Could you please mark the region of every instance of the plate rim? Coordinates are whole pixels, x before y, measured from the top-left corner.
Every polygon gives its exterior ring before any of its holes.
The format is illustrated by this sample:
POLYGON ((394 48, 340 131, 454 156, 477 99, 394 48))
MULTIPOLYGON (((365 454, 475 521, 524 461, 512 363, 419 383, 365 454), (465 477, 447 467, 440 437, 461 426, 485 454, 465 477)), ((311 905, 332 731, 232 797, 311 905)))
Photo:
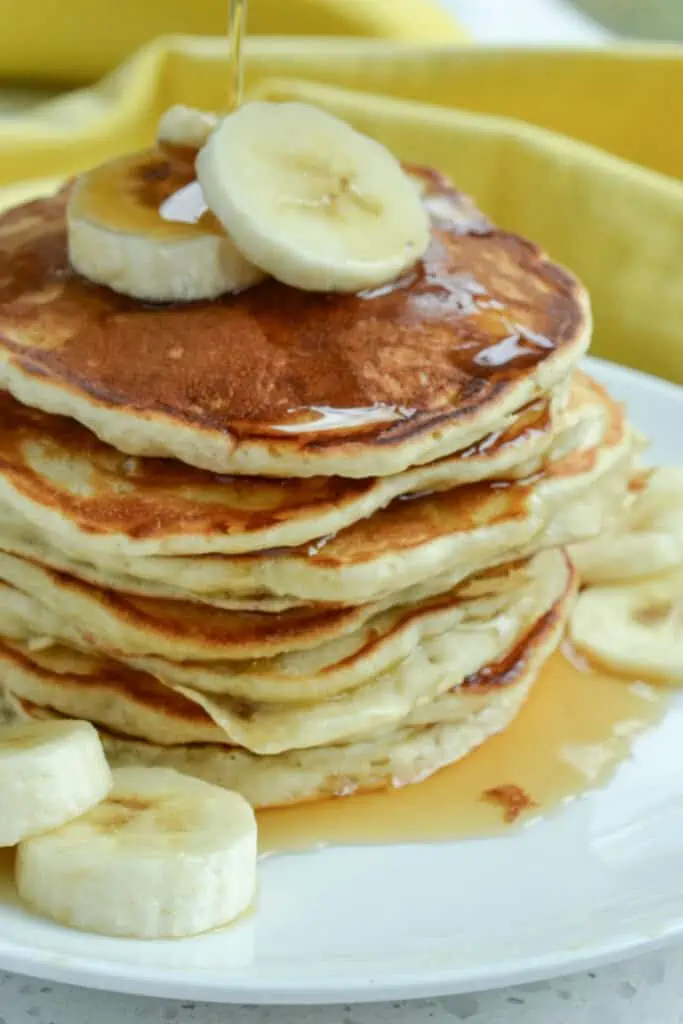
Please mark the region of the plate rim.
POLYGON ((28 959, 12 950, 8 956, 0 943, 0 970, 48 982, 109 993, 231 1006, 330 1006, 351 1003, 378 1003, 471 994, 562 977, 634 958, 641 954, 661 949, 683 936, 682 917, 657 936, 634 937, 627 942, 607 941, 596 947, 587 945, 584 952, 560 956, 556 953, 525 960, 523 966, 508 961, 508 966, 497 969, 488 965, 479 969, 443 967, 437 970, 406 973, 402 971, 393 976, 388 973, 380 981, 370 970, 347 976, 343 974, 333 982, 269 982, 265 985, 246 981, 226 985, 227 971, 206 970, 182 971, 175 968, 141 968, 113 963, 105 970, 86 958, 45 951, 28 959))

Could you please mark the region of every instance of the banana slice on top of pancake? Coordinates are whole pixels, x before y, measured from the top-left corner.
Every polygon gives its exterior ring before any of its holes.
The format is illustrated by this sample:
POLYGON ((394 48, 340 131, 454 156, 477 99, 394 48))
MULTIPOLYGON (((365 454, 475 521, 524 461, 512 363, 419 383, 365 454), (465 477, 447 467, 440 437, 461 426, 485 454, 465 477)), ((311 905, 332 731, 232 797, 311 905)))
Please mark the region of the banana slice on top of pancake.
POLYGON ((415 185, 393 155, 383 146, 332 115, 308 104, 254 102, 221 119, 190 107, 172 107, 160 120, 157 149, 118 158, 79 177, 66 211, 70 262, 84 277, 137 299, 162 302, 210 299, 244 290, 269 274, 288 285, 304 290, 354 292, 381 285, 399 276, 425 254, 430 239, 429 218, 415 185))
POLYGON ((141 938, 179 937, 195 934, 226 924, 247 909, 253 898, 256 884, 257 831, 254 813, 245 799, 237 794, 167 769, 130 767, 115 771, 112 791, 102 803, 70 824, 20 844, 16 869, 19 894, 28 905, 52 919, 69 926, 108 935, 141 938))
POLYGON ((683 684, 683 568, 663 575, 626 584, 588 587, 581 593, 570 619, 570 636, 577 648, 607 668, 626 675, 673 684, 683 684))
POLYGON ((197 156, 198 177, 207 202, 245 257, 280 281, 302 290, 352 292, 384 284, 404 272, 424 254, 429 242, 429 218, 413 182, 396 158, 382 145, 317 107, 304 103, 251 102, 224 118, 197 156))
POLYGON ((199 149, 205 145, 211 135, 218 125, 218 118, 215 114, 182 105, 175 105, 167 110, 162 116, 157 127, 157 142, 162 145, 199 149))
POLYGON ((215 126, 215 117, 188 108, 176 107, 167 112, 159 123, 159 148, 120 157, 83 174, 76 183, 67 208, 69 259, 75 269, 90 280, 137 299, 155 302, 189 301, 215 298, 227 293, 237 293, 262 280, 265 274, 243 255, 208 208, 195 174, 194 156, 215 126))

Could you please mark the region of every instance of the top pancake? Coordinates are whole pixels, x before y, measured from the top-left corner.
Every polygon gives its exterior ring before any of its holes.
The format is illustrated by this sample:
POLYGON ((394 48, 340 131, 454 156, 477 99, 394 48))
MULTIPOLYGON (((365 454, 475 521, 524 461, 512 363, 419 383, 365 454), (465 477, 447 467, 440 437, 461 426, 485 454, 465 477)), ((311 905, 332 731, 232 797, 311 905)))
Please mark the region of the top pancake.
POLYGON ((506 416, 546 393, 566 377, 590 341, 590 316, 586 294, 578 282, 529 242, 491 226, 472 204, 435 174, 420 171, 433 224, 432 243, 423 261, 394 284, 354 296, 307 293, 270 280, 235 297, 170 307, 145 305, 88 282, 71 271, 66 250, 65 194, 21 206, 0 218, 0 383, 26 405, 75 418, 117 449, 130 454, 169 456, 213 472, 281 476, 337 475, 358 478, 396 473, 466 447, 500 426, 506 416))

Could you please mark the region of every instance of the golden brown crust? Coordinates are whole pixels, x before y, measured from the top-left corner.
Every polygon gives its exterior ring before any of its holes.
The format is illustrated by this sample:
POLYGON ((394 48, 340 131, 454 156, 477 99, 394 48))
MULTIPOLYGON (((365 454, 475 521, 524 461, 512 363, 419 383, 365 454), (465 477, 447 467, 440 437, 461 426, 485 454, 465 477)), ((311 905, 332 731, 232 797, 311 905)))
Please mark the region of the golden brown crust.
MULTIPOLYGON (((95 657, 91 660, 91 672, 70 671, 64 685, 73 690, 92 688, 106 689, 142 706, 162 711, 171 720, 199 723, 210 726, 211 720, 207 713, 197 704, 176 691, 161 684, 151 675, 105 657, 95 657)), ((0 659, 13 664, 55 687, 55 670, 41 665, 36 656, 22 650, 18 645, 1 637, 0 642, 0 659)))
MULTIPOLYGON (((6 392, 0 392, 0 473, 16 492, 45 509, 57 511, 85 533, 95 536, 123 534, 135 541, 222 535, 257 535, 285 523, 313 519, 371 497, 377 478, 353 479, 322 476, 284 479, 213 474, 170 459, 129 457, 108 446, 75 421, 24 406, 6 392), (86 486, 75 485, 67 473, 59 477, 41 467, 53 464, 80 466, 86 486)), ((526 407, 508 428, 489 435, 463 451, 439 460, 445 483, 457 472, 457 463, 480 458, 490 461, 507 450, 512 451, 534 435, 550 436, 553 425, 549 401, 539 400, 526 407)))
POLYGON ((432 243, 422 263, 395 284, 356 296, 305 293, 270 280, 237 296, 180 306, 149 306, 80 279, 68 266, 63 195, 25 205, 0 218, 0 351, 25 373, 103 407, 242 439, 273 439, 279 448, 315 450, 355 439, 372 446, 395 446, 434 427, 474 419, 487 406, 495 406, 514 384, 565 349, 573 350, 586 329, 587 312, 581 288, 572 276, 548 260, 536 246, 512 234, 490 227, 468 201, 432 174, 427 201, 437 199, 454 213, 452 218, 435 206, 432 243), (331 410, 369 410, 330 429, 331 410))

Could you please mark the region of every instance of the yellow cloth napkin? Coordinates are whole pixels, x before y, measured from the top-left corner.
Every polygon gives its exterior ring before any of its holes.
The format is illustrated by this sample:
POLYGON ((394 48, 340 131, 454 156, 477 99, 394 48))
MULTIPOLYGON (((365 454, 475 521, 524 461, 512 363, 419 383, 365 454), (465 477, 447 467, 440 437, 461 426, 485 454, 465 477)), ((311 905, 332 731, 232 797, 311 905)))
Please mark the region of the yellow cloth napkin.
MULTIPOLYGON (((592 293, 596 324, 595 353, 683 382, 683 140, 671 120, 673 99, 683 88, 683 50, 626 48, 607 52, 494 51, 465 48, 416 49, 369 41, 256 39, 249 46, 248 85, 252 93, 279 99, 298 97, 322 104, 382 141, 404 159, 429 163, 450 174, 498 223, 536 239, 582 277, 592 293)), ((152 140, 158 115, 170 104, 181 101, 209 108, 221 107, 226 77, 225 48, 217 41, 169 39, 154 42, 99 88, 60 99, 19 120, 0 122, 0 172, 5 182, 38 175, 61 176, 152 140)), ((37 188, 31 184, 4 196, 6 203, 37 188)))
MULTIPOLYGON (((226 31, 229 0, 0 0, 0 77, 6 79, 31 79, 74 84, 93 81, 110 71, 139 48, 162 34, 183 33, 222 37, 226 31)), ((250 35, 329 35, 378 37, 413 42, 446 42, 461 38, 457 26, 438 0, 248 0, 248 29, 250 35)))

